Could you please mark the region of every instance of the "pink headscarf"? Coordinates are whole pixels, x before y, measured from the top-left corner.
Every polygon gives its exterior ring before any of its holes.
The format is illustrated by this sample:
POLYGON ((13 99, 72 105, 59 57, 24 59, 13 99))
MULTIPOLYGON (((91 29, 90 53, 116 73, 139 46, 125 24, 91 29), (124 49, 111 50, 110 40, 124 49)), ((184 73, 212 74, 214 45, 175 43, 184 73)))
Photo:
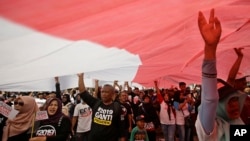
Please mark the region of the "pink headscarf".
POLYGON ((7 141, 8 138, 22 133, 28 130, 32 125, 33 118, 35 118, 35 114, 38 110, 38 107, 36 103, 34 98, 30 96, 22 96, 17 98, 18 99, 22 99, 24 103, 24 104, 15 118, 11 120, 9 118, 6 122, 6 126, 4 127, 2 141, 7 141))

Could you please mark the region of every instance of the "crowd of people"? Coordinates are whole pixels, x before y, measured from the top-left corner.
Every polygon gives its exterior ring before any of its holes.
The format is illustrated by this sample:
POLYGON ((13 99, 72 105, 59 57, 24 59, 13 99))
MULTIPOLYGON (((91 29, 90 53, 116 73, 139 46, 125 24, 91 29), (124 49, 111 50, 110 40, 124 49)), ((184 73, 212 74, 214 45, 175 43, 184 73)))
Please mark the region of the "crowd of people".
POLYGON ((55 77, 56 92, 23 92, 19 93, 11 92, 1 92, 0 100, 19 112, 13 119, 9 119, 3 115, 0 115, 0 137, 2 141, 14 141, 18 140, 27 141, 116 141, 156 141, 157 137, 157 131, 161 130, 165 141, 175 141, 212 140, 229 140, 229 126, 232 124, 245 124, 250 125, 250 96, 245 90, 247 86, 246 76, 236 80, 236 75, 239 69, 241 61, 243 57, 242 48, 235 48, 235 52, 238 57, 229 72, 229 76, 227 81, 217 78, 216 61, 216 49, 219 42, 222 30, 219 19, 214 16, 214 10, 211 10, 210 16, 208 22, 201 12, 199 12, 198 21, 198 25, 205 44, 204 51, 204 58, 202 66, 202 84, 197 84, 195 88, 191 90, 185 82, 179 82, 178 87, 164 88, 158 88, 158 81, 154 81, 154 88, 146 89, 133 88, 126 82, 121 85, 115 80, 113 85, 107 84, 99 87, 98 80, 95 81, 95 88, 86 88, 84 82, 84 73, 75 74, 78 76, 78 87, 69 89, 65 91, 60 90, 60 84, 59 77, 55 77), (47 118, 40 120, 36 120, 36 113, 39 111, 46 111, 48 116, 47 118))

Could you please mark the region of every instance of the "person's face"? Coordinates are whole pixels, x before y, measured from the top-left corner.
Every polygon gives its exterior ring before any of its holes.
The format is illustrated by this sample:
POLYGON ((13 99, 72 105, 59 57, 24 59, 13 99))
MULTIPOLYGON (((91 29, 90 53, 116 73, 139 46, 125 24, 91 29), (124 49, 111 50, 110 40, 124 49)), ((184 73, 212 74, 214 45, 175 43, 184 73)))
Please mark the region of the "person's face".
POLYGON ((43 96, 46 100, 48 97, 48 95, 47 94, 43 94, 43 96))
POLYGON ((169 97, 168 94, 165 94, 164 97, 164 101, 169 101, 169 97))
POLYGON ((127 98, 127 93, 123 92, 122 92, 119 97, 120 102, 126 102, 127 98))
MULTIPOLYGON (((114 95, 112 97, 113 100, 115 100, 119 94, 119 91, 115 91, 114 95)), ((118 98, 119 98, 119 97, 118 96, 118 98)))
POLYGON ((81 99, 80 94, 79 96, 78 94, 76 99, 80 101, 81 101, 81 99))
POLYGON ((150 95, 148 96, 153 96, 154 92, 153 90, 150 90, 148 94, 150 95))
POLYGON ((23 103, 22 99, 18 98, 20 99, 16 99, 14 102, 14 109, 20 111, 24 105, 24 101, 23 103))
POLYGON ((49 94, 48 96, 46 93, 45 98, 46 99, 50 99, 51 98, 49 94))
POLYGON ((186 89, 186 85, 181 85, 179 86, 180 90, 184 92, 186 89))
POLYGON ((240 107, 239 98, 237 97, 232 97, 228 102, 226 108, 228 115, 229 118, 232 119, 236 119, 240 117, 240 107))
POLYGON ((58 102, 55 100, 53 100, 48 107, 47 111, 48 113, 48 115, 53 115, 57 112, 58 106, 58 102))
POLYGON ((104 86, 101 91, 101 98, 104 103, 106 102, 110 102, 114 99, 112 99, 114 94, 114 90, 109 86, 104 86))
POLYGON ((43 94, 39 94, 38 97, 38 98, 43 99, 43 94))
POLYGON ((49 98, 56 98, 56 94, 55 93, 51 93, 50 95, 49 93, 49 98))
POLYGON ((150 103, 150 98, 149 97, 145 97, 144 102, 145 103, 150 103))
POLYGON ((65 96, 63 96, 62 101, 62 102, 66 102, 67 101, 67 97, 65 96))
POLYGON ((144 120, 140 120, 136 122, 137 125, 139 129, 143 129, 144 128, 144 124, 145 124, 144 120))
POLYGON ((140 92, 139 89, 135 89, 134 92, 136 95, 139 95, 140 92))
POLYGON ((139 96, 141 100, 142 99, 144 95, 144 93, 143 92, 139 92, 139 96))

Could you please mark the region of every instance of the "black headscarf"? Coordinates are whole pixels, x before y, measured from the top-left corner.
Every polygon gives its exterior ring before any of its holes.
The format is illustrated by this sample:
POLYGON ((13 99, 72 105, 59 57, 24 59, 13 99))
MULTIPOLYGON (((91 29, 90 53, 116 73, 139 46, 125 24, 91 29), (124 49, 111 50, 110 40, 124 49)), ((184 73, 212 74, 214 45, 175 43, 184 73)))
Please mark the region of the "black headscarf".
POLYGON ((64 94, 63 97, 66 97, 67 100, 64 102, 63 103, 64 106, 69 103, 71 102, 70 97, 70 95, 68 94, 64 94))
POLYGON ((50 105, 52 101, 57 101, 58 105, 58 108, 55 114, 53 115, 48 115, 49 118, 40 122, 42 122, 42 124, 49 124, 58 123, 60 119, 63 115, 62 110, 62 104, 61 100, 60 100, 57 98, 52 98, 47 100, 45 109, 47 112, 49 105, 50 105))

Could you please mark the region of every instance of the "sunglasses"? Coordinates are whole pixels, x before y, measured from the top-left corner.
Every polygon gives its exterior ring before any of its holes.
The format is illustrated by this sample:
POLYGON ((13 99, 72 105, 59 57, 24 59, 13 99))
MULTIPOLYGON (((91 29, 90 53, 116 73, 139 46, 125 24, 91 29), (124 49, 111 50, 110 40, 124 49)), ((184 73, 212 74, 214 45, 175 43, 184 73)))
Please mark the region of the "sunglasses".
POLYGON ((24 104, 23 102, 19 102, 15 101, 14 104, 14 105, 18 105, 17 104, 21 106, 25 105, 24 104))

